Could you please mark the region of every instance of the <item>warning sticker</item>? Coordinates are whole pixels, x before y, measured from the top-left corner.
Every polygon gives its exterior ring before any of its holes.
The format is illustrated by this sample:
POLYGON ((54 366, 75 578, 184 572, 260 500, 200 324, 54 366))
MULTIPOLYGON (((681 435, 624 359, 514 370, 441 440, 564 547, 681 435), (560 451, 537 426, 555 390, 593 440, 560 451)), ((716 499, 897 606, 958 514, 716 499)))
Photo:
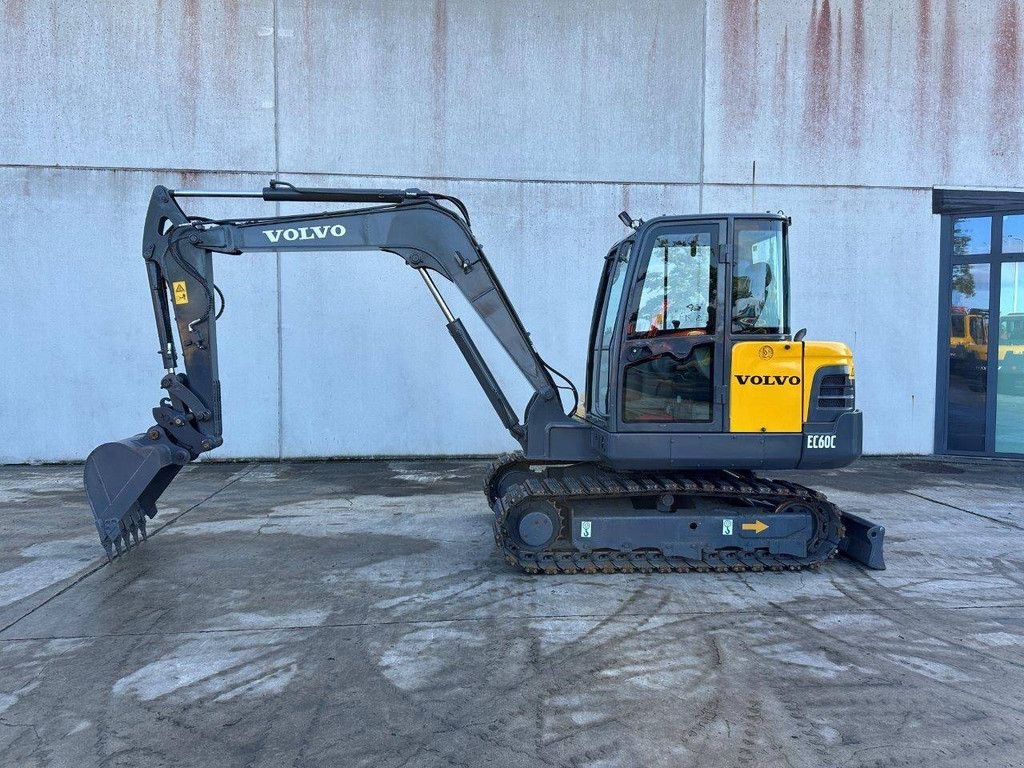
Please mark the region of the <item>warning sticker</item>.
POLYGON ((173 284, 173 290, 174 304, 179 305, 188 304, 188 298, 186 282, 184 281, 175 281, 173 284))
POLYGON ((722 519, 722 535, 733 535, 733 519, 722 519))
POLYGON ((592 527, 591 521, 581 521, 580 530, 580 538, 587 538, 591 537, 592 527))

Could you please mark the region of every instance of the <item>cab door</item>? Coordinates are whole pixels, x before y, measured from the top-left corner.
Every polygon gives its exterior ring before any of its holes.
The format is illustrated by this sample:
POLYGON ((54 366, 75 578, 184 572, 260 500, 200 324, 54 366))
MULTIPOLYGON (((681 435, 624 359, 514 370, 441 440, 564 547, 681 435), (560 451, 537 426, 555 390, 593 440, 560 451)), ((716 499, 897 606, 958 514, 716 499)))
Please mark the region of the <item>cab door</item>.
POLYGON ((638 244, 627 305, 618 365, 618 419, 621 431, 658 432, 720 432, 724 424, 724 319, 719 309, 719 297, 725 295, 725 271, 722 257, 726 226, 725 220, 667 220, 652 227, 638 244))

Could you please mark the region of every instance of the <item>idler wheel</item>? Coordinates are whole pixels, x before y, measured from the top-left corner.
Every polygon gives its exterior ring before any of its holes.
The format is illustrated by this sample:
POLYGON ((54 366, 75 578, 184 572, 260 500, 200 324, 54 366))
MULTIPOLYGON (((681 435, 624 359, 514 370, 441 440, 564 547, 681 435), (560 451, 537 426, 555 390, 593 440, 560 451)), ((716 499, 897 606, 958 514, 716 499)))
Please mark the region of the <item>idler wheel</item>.
POLYGON ((522 511, 516 514, 512 532, 517 543, 521 548, 534 551, 544 550, 554 543, 558 536, 561 525, 560 518, 554 506, 546 502, 535 501, 527 503, 522 511))

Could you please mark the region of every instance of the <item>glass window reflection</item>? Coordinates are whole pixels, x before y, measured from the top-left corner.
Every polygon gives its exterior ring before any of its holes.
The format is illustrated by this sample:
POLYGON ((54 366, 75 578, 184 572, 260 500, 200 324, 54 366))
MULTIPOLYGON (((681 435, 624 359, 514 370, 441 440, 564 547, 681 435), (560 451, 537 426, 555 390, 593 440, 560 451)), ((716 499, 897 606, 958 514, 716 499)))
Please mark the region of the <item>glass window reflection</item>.
POLYGON ((1001 269, 1000 292, 1000 305, 997 354, 998 358, 995 437, 995 451, 1010 453, 1024 453, 1024 266, 1021 262, 1003 263, 1001 269))
POLYGON ((1003 216, 1003 236, 1002 251, 1004 254, 1009 253, 1024 253, 1024 214, 1016 214, 1003 216))
POLYGON ((774 220, 737 220, 735 226, 735 253, 733 287, 732 333, 783 333, 787 331, 783 289, 785 269, 782 222, 774 220))
POLYGON ((685 357, 678 358, 672 354, 658 355, 626 367, 623 391, 623 420, 627 422, 710 422, 713 418, 714 380, 714 343, 697 344, 685 357))
POLYGON ((615 324, 629 256, 632 245, 628 244, 622 254, 615 257, 609 264, 607 299, 602 310, 603 315, 598 330, 594 355, 596 359, 591 388, 592 395, 591 410, 601 416, 606 416, 608 412, 609 362, 611 339, 615 324))
POLYGON ((705 335, 713 333, 716 301, 716 278, 717 268, 712 251, 712 230, 693 232, 667 233, 658 236, 648 257, 639 304, 631 319, 629 331, 631 338, 670 335, 705 335))
POLYGON ((947 448, 954 451, 984 451, 986 447, 986 423, 989 311, 989 284, 990 266, 986 264, 964 264, 952 266, 952 290, 949 347, 949 371, 947 429, 947 448))
POLYGON ((958 255, 971 255, 988 254, 991 250, 991 237, 992 221, 990 216, 983 217, 955 218, 953 226, 953 254, 958 255))

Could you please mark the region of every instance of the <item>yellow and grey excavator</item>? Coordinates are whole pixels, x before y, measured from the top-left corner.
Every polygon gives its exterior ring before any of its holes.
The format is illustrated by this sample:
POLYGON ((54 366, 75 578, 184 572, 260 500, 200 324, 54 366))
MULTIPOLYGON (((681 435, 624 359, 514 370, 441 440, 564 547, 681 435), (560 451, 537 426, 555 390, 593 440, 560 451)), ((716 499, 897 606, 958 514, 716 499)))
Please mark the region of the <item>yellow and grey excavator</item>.
POLYGON ((541 358, 471 230, 469 213, 458 198, 419 190, 301 188, 275 180, 258 193, 154 188, 142 242, 165 373, 154 425, 140 435, 97 447, 86 460, 84 484, 107 557, 126 551, 146 536, 146 519, 155 517, 157 499, 184 465, 223 444, 216 329, 218 288, 214 285, 213 253, 381 250, 396 254, 419 273, 447 321, 447 327, 494 409, 522 450, 497 459, 484 480, 497 545, 507 563, 531 573, 799 570, 816 567, 840 551, 872 568, 883 568, 883 527, 841 511, 820 493, 792 482, 758 476, 754 471, 845 467, 862 453, 862 413, 855 407, 853 358, 848 346, 834 342, 807 341, 788 327, 788 218, 770 214, 665 216, 644 222, 619 214, 629 233, 607 252, 593 314, 585 403, 580 404, 576 386, 541 358), (455 318, 434 280, 436 275, 455 284, 535 390, 520 420, 459 318, 455 318), (248 197, 277 202, 356 204, 368 206, 301 215, 216 220, 185 214, 178 201, 198 197, 248 197), (171 315, 172 309, 186 372, 180 372, 171 315), (571 392, 574 402, 567 412, 559 390, 571 392))

